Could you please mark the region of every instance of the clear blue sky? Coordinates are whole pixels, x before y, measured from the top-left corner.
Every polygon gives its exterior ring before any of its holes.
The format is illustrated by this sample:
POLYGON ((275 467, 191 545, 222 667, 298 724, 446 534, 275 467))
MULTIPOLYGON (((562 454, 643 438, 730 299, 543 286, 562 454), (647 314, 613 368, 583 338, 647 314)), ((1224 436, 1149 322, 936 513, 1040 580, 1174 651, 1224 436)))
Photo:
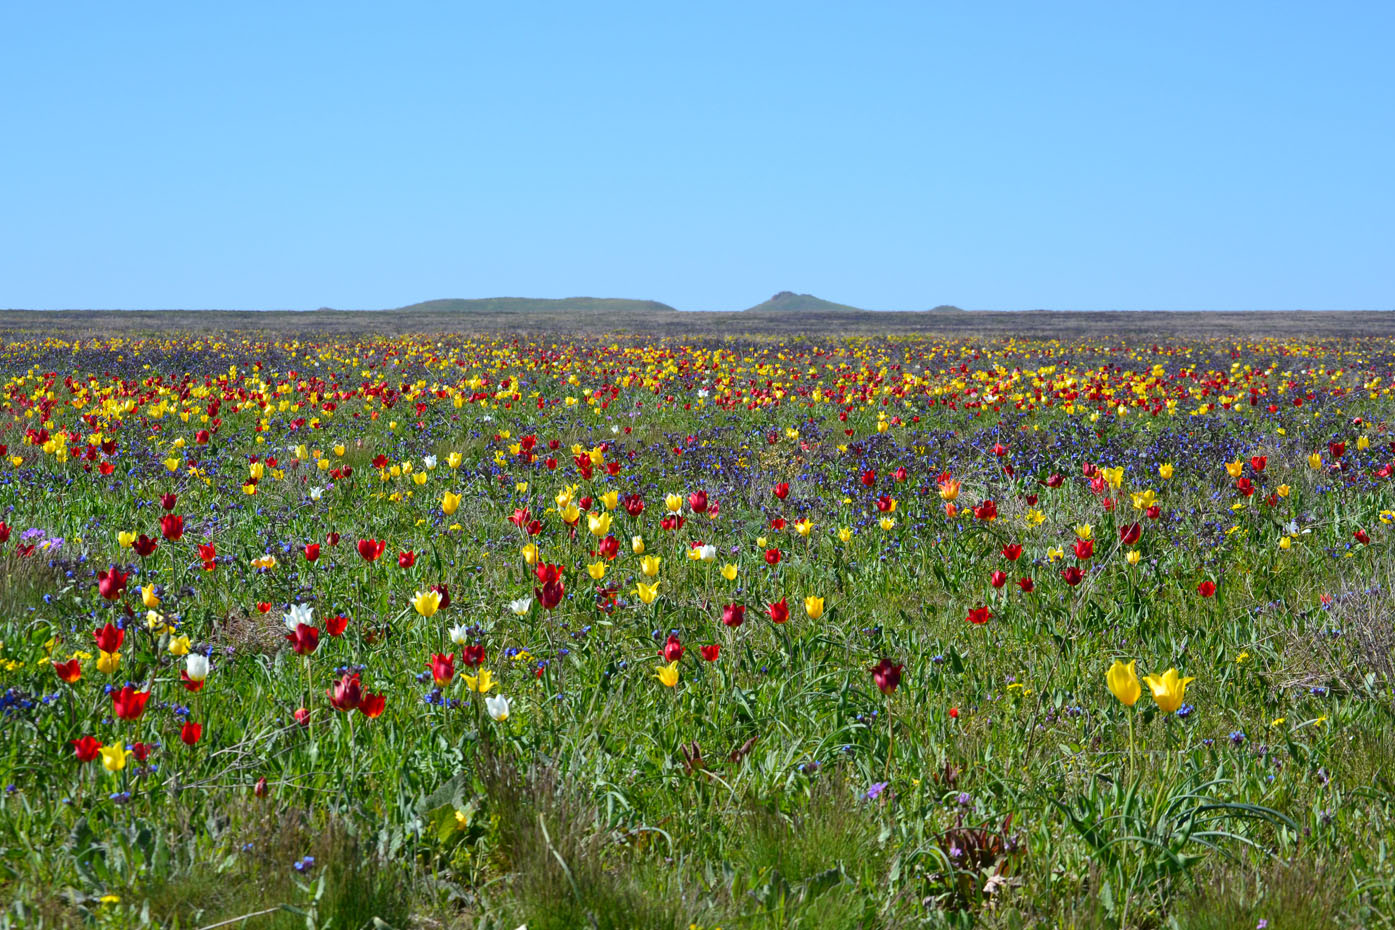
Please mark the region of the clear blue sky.
POLYGON ((1395 308, 1395 5, 1385 0, 1341 3, 799 2, 185 3, 12 3, 0 7, 0 307, 383 308, 436 297, 593 295, 659 299, 683 309, 740 309, 785 288, 877 309, 923 309, 942 302, 983 309, 1395 308))

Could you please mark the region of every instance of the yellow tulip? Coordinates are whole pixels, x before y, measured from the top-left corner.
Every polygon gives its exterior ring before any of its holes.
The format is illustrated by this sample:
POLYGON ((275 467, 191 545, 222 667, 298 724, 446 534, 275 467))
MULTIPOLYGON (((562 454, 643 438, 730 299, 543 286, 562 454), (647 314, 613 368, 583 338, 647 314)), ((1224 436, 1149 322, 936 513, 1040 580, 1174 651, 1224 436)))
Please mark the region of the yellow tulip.
POLYGON ((678 662, 674 661, 665 666, 658 667, 655 676, 666 686, 671 688, 676 686, 679 680, 678 662))
POLYGON ((1278 546, 1282 550, 1290 550, 1292 543, 1292 538, 1286 535, 1279 540, 1278 546))
POLYGON ((123 745, 106 745, 99 750, 104 768, 114 774, 125 768, 128 752, 123 745))
POLYGON ((477 693, 486 693, 498 684, 489 669, 481 669, 478 676, 462 675, 468 690, 477 693))
POLYGON ((441 507, 444 514, 448 516, 454 515, 460 505, 462 498, 462 494, 453 493, 449 491, 445 491, 442 498, 441 507))
POLYGON ((580 517, 580 509, 574 501, 569 501, 559 510, 559 514, 565 523, 570 524, 576 523, 580 517))
POLYGON ((611 525, 611 514, 608 512, 603 512, 599 514, 592 514, 588 515, 588 528, 592 535, 599 537, 604 537, 609 533, 611 525))
POLYGON ((1226 471, 1231 478, 1239 478, 1243 472, 1243 462, 1239 460, 1225 464, 1226 471))
POLYGON ((643 574, 649 577, 654 577, 658 575, 660 564, 660 557, 653 555, 647 555, 642 557, 640 565, 643 574))
POLYGON ((853 534, 850 528, 845 527, 838 530, 838 537, 841 542, 846 543, 850 541, 853 534))
POLYGON ((1363 435, 1358 438, 1356 445, 1358 450, 1365 451, 1370 448, 1370 441, 1367 435, 1363 435))
POLYGON ((592 579, 599 581, 605 576, 607 567, 605 561, 598 561, 587 566, 587 572, 592 579))
POLYGON ((642 582, 637 582, 636 587, 636 594, 645 605, 652 604, 657 597, 659 585, 657 581, 651 584, 646 584, 642 582))
POLYGON ((441 600, 441 594, 433 590, 415 593, 411 602, 416 612, 424 618, 432 618, 439 608, 441 600))
POLYGON ((110 675, 115 673, 120 663, 121 655, 119 652, 109 653, 104 651, 100 651, 100 655, 96 663, 99 670, 104 674, 110 675))
POLYGON ((1179 678, 1176 668, 1171 668, 1160 676, 1146 676, 1143 680, 1150 688, 1155 702, 1160 709, 1168 714, 1174 712, 1182 705, 1185 695, 1186 685, 1195 679, 1191 677, 1179 678))
POLYGON ((131 548, 137 537, 136 532, 120 531, 118 534, 118 541, 120 546, 124 548, 131 548))
POLYGON ((815 596, 806 596, 804 599, 804 606, 809 619, 816 620, 820 619, 824 611, 824 598, 815 596))
POLYGON ((332 450, 336 457, 342 457, 345 455, 346 449, 343 444, 338 444, 334 446, 332 450))
POLYGON ((1277 494, 1282 498, 1286 498, 1290 492, 1290 486, 1286 484, 1281 484, 1276 489, 1277 494))
POLYGON ((457 452, 452 452, 447 455, 447 464, 453 469, 457 469, 463 461, 463 457, 461 453, 457 452))
POLYGON ((1164 480, 1170 480, 1174 473, 1174 466, 1170 463, 1164 463, 1159 466, 1159 475, 1164 480))
POLYGON ((894 528, 896 520, 889 516, 883 516, 878 521, 880 528, 885 531, 889 531, 894 528))
POLYGON ((637 555, 642 555, 645 551, 646 547, 643 537, 638 535, 632 537, 631 545, 632 547, 632 552, 637 555))
POLYGON ((1141 554, 1138 550, 1134 549, 1127 552, 1125 558, 1130 565, 1137 565, 1141 558, 1141 554))
POLYGON ((807 518, 798 521, 794 524, 794 528, 799 536, 807 538, 810 534, 814 526, 813 522, 807 518))
POLYGON ((723 578, 729 581, 734 581, 738 573, 738 566, 732 563, 727 563, 721 568, 720 572, 723 578))
POLYGON ((1089 523, 1075 526, 1075 532, 1078 538, 1082 540, 1091 540, 1093 533, 1093 527, 1089 523))
POLYGON ((1320 453, 1314 452, 1308 458, 1308 463, 1311 469, 1321 469, 1323 462, 1320 453))
POLYGON ((1108 671, 1106 677, 1106 682, 1109 689, 1118 700, 1127 706, 1134 706, 1141 694, 1141 687, 1135 671, 1136 659, 1125 665, 1117 659, 1108 671))
POLYGON ((187 635, 180 635, 171 639, 168 646, 168 650, 172 655, 181 657, 189 654, 192 648, 192 643, 187 635))
POLYGON ((526 564, 533 565, 537 562, 539 555, 538 547, 535 544, 529 543, 521 547, 520 552, 526 564))
POLYGON ((152 609, 158 607, 160 603, 160 599, 157 594, 155 586, 151 585, 141 586, 142 603, 148 608, 152 609))
POLYGON ((607 510, 614 510, 618 504, 618 491, 612 490, 600 496, 600 501, 607 510))
POLYGON ((681 511, 683 504, 683 499, 681 495, 674 493, 669 493, 665 499, 665 505, 669 512, 674 513, 681 511))

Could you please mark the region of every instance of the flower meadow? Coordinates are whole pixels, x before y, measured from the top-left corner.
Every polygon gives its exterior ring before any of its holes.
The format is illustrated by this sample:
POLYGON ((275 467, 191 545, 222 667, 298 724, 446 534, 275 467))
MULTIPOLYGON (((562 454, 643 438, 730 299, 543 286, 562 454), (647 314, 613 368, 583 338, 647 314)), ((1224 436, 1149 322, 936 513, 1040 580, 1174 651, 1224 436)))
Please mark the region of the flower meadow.
POLYGON ((11 334, 0 349, 0 887, 9 926, 654 928, 917 927, 1378 927, 1395 923, 1392 579, 1395 346, 1383 339, 1264 340, 793 338, 662 339, 415 336, 310 339, 232 333, 76 340, 11 334))

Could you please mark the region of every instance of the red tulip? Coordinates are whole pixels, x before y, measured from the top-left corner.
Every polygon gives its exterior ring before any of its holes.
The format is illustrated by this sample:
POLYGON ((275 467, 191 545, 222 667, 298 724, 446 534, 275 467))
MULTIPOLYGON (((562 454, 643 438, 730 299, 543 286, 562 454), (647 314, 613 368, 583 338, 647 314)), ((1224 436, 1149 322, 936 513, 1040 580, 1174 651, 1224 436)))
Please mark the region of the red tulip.
POLYGON ((365 561, 372 562, 376 561, 383 553, 386 547, 385 541, 361 538, 357 544, 357 550, 360 555, 365 561))
POLYGON ((143 533, 133 542, 132 547, 136 554, 142 558, 147 558, 157 550, 159 544, 143 533))
POLYGON ((1060 474, 1056 473, 1052 473, 1042 482, 1046 487, 1053 488, 1058 488, 1062 486, 1065 478, 1060 474))
POLYGON ((477 644, 473 644, 464 647, 461 652, 461 660, 465 666, 476 668, 482 665, 486 657, 486 651, 484 646, 477 644))
POLYGON ((304 556, 307 561, 313 562, 317 560, 320 554, 321 548, 320 544, 315 543, 304 546, 304 556))
POLYGON ((346 712, 351 711, 358 707, 362 698, 360 678, 358 673, 343 674, 326 692, 332 707, 337 710, 346 712))
POLYGON ((904 664, 893 664, 890 659, 883 657, 877 665, 872 666, 869 670, 872 674, 874 682, 882 693, 888 695, 892 694, 900 684, 904 664))
POLYGON ((444 583, 430 585, 430 590, 440 595, 440 602, 437 609, 444 609, 450 607, 451 601, 448 585, 444 583))
POLYGON ((895 507, 895 500, 889 495, 883 495, 874 501, 879 512, 889 512, 895 507))
POLYGON ((152 746, 143 742, 134 742, 131 748, 131 754, 137 761, 142 763, 146 761, 150 753, 152 746))
POLYGON ((1094 551, 1094 543, 1093 539, 1083 539, 1077 538, 1074 543, 1073 548, 1074 554, 1077 559, 1083 561, 1091 558, 1094 551))
POLYGON ((608 535, 599 543, 598 550, 602 556, 609 560, 613 560, 619 556, 619 540, 613 535, 608 535))
POLYGON ((332 547, 337 546, 341 538, 340 533, 332 531, 326 535, 326 542, 332 547))
POLYGON ((90 735, 85 735, 79 739, 70 741, 74 748, 74 755, 80 762, 90 762, 96 759, 103 744, 90 735))
POLYGON ((209 431, 205 429, 196 430, 195 439, 197 445, 205 445, 209 443, 211 439, 211 435, 209 431))
POLYGON ((908 477, 908 471, 903 467, 898 467, 893 474, 894 480, 898 483, 902 483, 906 481, 908 477))
POLYGON ((174 514, 166 514, 160 518, 161 531, 162 535, 169 541, 177 541, 182 537, 184 530, 184 522, 182 516, 174 514))
POLYGON ((454 665, 455 657, 453 653, 446 654, 433 654, 428 665, 437 687, 446 687, 454 677, 455 671, 454 665))
POLYGON ((1023 551, 1020 544, 1013 543, 1004 546, 1000 553, 1009 561, 1015 561, 1019 559, 1023 551))
POLYGON ((783 501, 789 496, 790 487, 787 482, 777 483, 773 488, 772 492, 776 498, 783 501))
POLYGON ((768 565, 775 566, 781 561, 781 551, 777 548, 771 548, 766 550, 764 558, 768 565))
POLYGON ((180 734, 181 741, 187 745, 192 746, 199 742, 201 738, 203 729, 201 723, 191 722, 187 722, 181 727, 180 734))
POLYGON ((308 727, 310 720, 310 712, 307 708, 301 707, 294 712, 293 716, 296 722, 302 727, 308 727))
POLYGON ((168 491, 159 498, 162 508, 167 512, 172 512, 177 504, 177 495, 168 491))
POLYGON ((124 639, 124 631, 110 623, 109 623, 93 632, 94 639, 99 649, 105 652, 114 653, 119 650, 124 639))
POLYGON ((1161 512, 1160 506, 1155 504, 1149 507, 1145 512, 1146 516, 1151 520, 1159 519, 1161 512))
POLYGON ((1267 464, 1267 457, 1263 456, 1253 456, 1250 460, 1251 467, 1254 472, 1259 473, 1263 472, 1267 464))
POLYGON ((733 628, 738 627, 744 622, 745 607, 742 605, 732 604, 728 604, 723 607, 721 620, 723 624, 733 628))
POLYGON ((338 637, 344 633, 347 627, 348 621, 347 617, 341 615, 337 615, 324 620, 325 632, 334 637, 338 637))
POLYGON ((789 611, 786 599, 782 598, 780 601, 769 604, 766 609, 771 620, 777 624, 787 622, 789 615, 789 611))
POLYGON ((67 683, 73 683, 77 681, 81 678, 81 665, 80 660, 74 658, 64 662, 53 662, 53 667, 56 673, 61 680, 67 683))
POLYGON ((634 517, 638 517, 643 513, 645 506, 643 499, 639 494, 632 493, 625 496, 622 500, 622 507, 629 516, 634 517))
POLYGON ((125 591, 129 573, 122 573, 113 565, 108 572, 98 573, 98 590, 100 595, 107 600, 115 600, 120 598, 125 591))
POLYGON ((300 655, 308 655, 314 652, 318 645, 319 631, 316 627, 298 622, 295 630, 284 637, 292 644, 293 651, 300 655))
POLYGON ((720 652, 720 644, 714 643, 699 647, 699 651, 703 659, 708 662, 713 662, 718 659, 720 652))
POLYGON ((669 633, 666 641, 659 654, 665 662, 673 662, 681 660, 686 651, 676 634, 669 633))
POLYGON ((4 521, 0 521, 0 544, 7 542, 10 538, 11 532, 10 528, 4 521))
POLYGON ((405 569, 411 568, 415 564, 416 556, 413 550, 408 550, 399 552, 398 559, 398 564, 400 568, 405 569))
POLYGON ((136 720, 143 714, 147 702, 150 696, 150 691, 137 692, 133 686, 128 685, 120 690, 112 692, 113 710, 114 714, 118 719, 129 720, 136 720))
POLYGON ((991 611, 985 606, 980 606, 970 610, 966 618, 967 622, 979 625, 986 623, 993 615, 991 611))
POLYGON ((1071 566, 1061 570, 1060 574, 1063 579, 1068 585, 1073 586, 1077 585, 1084 577, 1084 572, 1079 568, 1075 566, 1071 566))
POLYGON ((688 500, 690 509, 695 513, 705 513, 708 507, 708 496, 706 490, 699 490, 690 494, 688 500))
POLYGON ((998 514, 998 510, 994 501, 989 499, 972 508, 973 515, 978 519, 985 522, 989 522, 997 518, 998 514))
POLYGON ((1364 529, 1358 529, 1353 535, 1357 541, 1364 545, 1368 545, 1370 542, 1370 538, 1364 529))
POLYGON ((1005 572, 999 570, 991 573, 990 578, 990 582, 994 588, 1001 588, 1006 584, 1008 577, 1005 572))
POLYGON ((1031 593, 1034 589, 1034 583, 1032 578, 1028 577, 1021 577, 1016 583, 1019 588, 1025 593, 1031 593))
POLYGON ((1346 446, 1344 442, 1329 442, 1329 451, 1332 456, 1337 459, 1340 459, 1344 454, 1346 446))
POLYGON ((358 709, 362 714, 370 719, 378 718, 384 711, 386 699, 386 695, 365 693, 358 704, 358 709))
POLYGON ((875 483, 876 477, 876 472, 872 469, 867 470, 861 475, 860 480, 863 485, 870 488, 875 483))
POLYGON ((1119 528, 1119 532, 1121 543, 1125 545, 1132 545, 1138 542, 1141 537, 1142 527, 1140 523, 1135 522, 1119 528))
POLYGON ((1197 590, 1201 597, 1208 598, 1214 596, 1217 586, 1213 581, 1207 580, 1201 583, 1197 586, 1197 590))

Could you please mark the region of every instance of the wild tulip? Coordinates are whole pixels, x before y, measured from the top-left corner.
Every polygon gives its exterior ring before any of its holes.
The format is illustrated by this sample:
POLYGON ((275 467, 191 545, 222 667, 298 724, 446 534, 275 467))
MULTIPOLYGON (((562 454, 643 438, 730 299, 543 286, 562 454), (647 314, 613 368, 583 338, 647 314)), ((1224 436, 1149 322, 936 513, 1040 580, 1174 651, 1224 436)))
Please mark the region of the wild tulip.
POLYGON ((74 748, 74 755, 81 762, 90 762, 97 758, 103 744, 91 735, 85 735, 79 739, 70 741, 74 748))
POLYGON ((985 522, 991 522, 997 518, 998 514, 998 510, 995 502, 991 499, 987 499, 977 506, 971 508, 976 519, 985 522))
POLYGON ((804 598, 804 605, 806 613, 811 620, 817 620, 821 618, 824 612, 824 598, 816 596, 808 596, 804 598))
POLYGON ((182 516, 173 514, 166 514, 160 518, 161 533, 169 541, 177 541, 182 537, 184 530, 184 521, 182 516))
POLYGON ((665 643, 659 653, 665 662, 676 662, 681 660, 686 651, 677 635, 670 633, 665 643))
POLYGON ((890 659, 883 657, 877 665, 872 666, 869 670, 872 674, 873 680, 876 685, 883 694, 890 695, 896 690, 901 681, 904 664, 893 664, 890 659))
POLYGON ((1140 523, 1135 522, 1119 528, 1119 533, 1121 544, 1131 546, 1137 543, 1141 537, 1142 527, 1140 523))
POLYGON ((140 592, 143 605, 149 609, 153 609, 159 606, 161 601, 156 588, 154 585, 141 586, 140 592))
POLYGON ((610 535, 603 538, 598 546, 599 553, 605 558, 609 560, 613 560, 619 556, 619 541, 615 536, 610 535))
POLYGON ((403 569, 408 569, 414 566, 416 559, 415 551, 410 550, 400 551, 398 557, 398 566, 403 569))
POLYGON ((124 720, 132 720, 139 719, 144 712, 147 703, 150 697, 150 691, 138 692, 132 685, 127 685, 118 691, 112 692, 113 714, 116 718, 124 720))
POLYGON ((744 605, 728 604, 723 607, 721 621, 725 625, 733 628, 741 626, 744 621, 745 609, 744 605))
POLYGON ((1022 554, 1022 545, 1013 543, 1004 546, 1000 553, 1009 561, 1016 562, 1022 554))
POLYGON ((469 691, 483 694, 495 687, 497 683, 489 669, 481 669, 477 675, 461 674, 469 691))
POLYGON ((659 679, 665 686, 670 688, 675 687, 679 680, 678 662, 674 661, 665 666, 658 667, 655 677, 659 679))
POLYGON ((1135 671, 1136 660, 1131 661, 1126 665, 1120 661, 1116 660, 1106 674, 1106 683, 1111 693, 1126 706, 1132 707, 1137 701, 1141 694, 1141 687, 1135 671))
POLYGON ((182 725, 180 732, 180 738, 183 743, 189 746, 193 746, 200 741, 203 731, 202 724, 194 722, 188 722, 182 725))
POLYGON ((788 497, 790 490, 790 485, 786 482, 776 484, 773 488, 772 492, 776 498, 782 501, 788 497))
POLYGON ((333 637, 340 637, 346 630, 348 622, 348 618, 342 615, 337 615, 324 620, 324 631, 333 637))
POLYGON ((767 564, 773 567, 780 563, 782 556, 781 551, 777 548, 771 548, 766 550, 764 557, 767 564))
POLYGON ((636 585, 635 593, 644 604, 652 604, 657 597, 659 585, 657 581, 651 584, 647 584, 643 582, 637 582, 636 585))
POLYGON ((464 665, 472 668, 476 668, 482 665, 486 658, 486 650, 484 646, 479 644, 471 644, 465 646, 461 652, 461 660, 464 665))
POLYGON ((1210 598, 1216 593, 1217 587, 1213 581, 1206 580, 1197 585, 1197 591, 1200 596, 1204 598, 1210 598))
POLYGON ((364 693, 358 704, 358 710, 367 718, 374 719, 380 716, 385 709, 386 695, 380 693, 376 694, 364 693))
POLYGON ((981 625, 986 623, 993 615, 991 611, 985 606, 979 606, 970 610, 966 618, 966 621, 976 625, 981 625))
POLYGON ((770 618, 774 623, 781 624, 787 622, 789 615, 789 609, 786 599, 781 599, 780 601, 769 604, 766 609, 770 618))
POLYGON ((382 541, 370 539, 360 539, 357 544, 357 551, 364 560, 369 562, 373 562, 380 558, 386 548, 386 542, 382 541))
POLYGON ((510 711, 510 701, 502 695, 486 696, 485 703, 486 710, 490 717, 497 722, 503 722, 508 719, 510 711))
POLYGON ((1196 679, 1189 677, 1180 679, 1176 668, 1170 668, 1160 676, 1146 676, 1143 680, 1149 687, 1156 704, 1164 713, 1172 713, 1178 710, 1185 697, 1186 685, 1196 679))
POLYGON ((453 652, 446 654, 433 654, 428 664, 431 674, 436 685, 443 688, 450 684, 455 675, 455 656, 453 652))
POLYGON ((304 728, 309 726, 311 714, 308 708, 301 707, 294 712, 293 717, 297 724, 304 728))
POLYGON ((287 634, 285 638, 292 644, 293 651, 299 655, 310 655, 317 649, 319 638, 319 630, 315 627, 300 622, 294 631, 287 634))
POLYGON ((738 568, 735 564, 727 563, 721 568, 720 573, 725 580, 732 581, 737 577, 738 572, 738 568))
POLYGON ((147 759, 151 751, 154 747, 149 744, 137 741, 131 745, 130 754, 139 762, 144 763, 147 759))
POLYGON ((1071 566, 1061 570, 1060 574, 1063 580, 1070 586, 1077 586, 1084 577, 1084 572, 1079 568, 1075 566, 1071 566))
POLYGON ((98 590, 101 597, 108 600, 117 600, 124 594, 129 574, 120 572, 118 568, 112 566, 109 571, 98 574, 98 590))
POLYGON ((315 562, 320 555, 321 547, 319 543, 313 543, 305 546, 303 551, 305 559, 310 562, 315 562))
POLYGON ((1359 529, 1353 534, 1354 539, 1363 545, 1369 545, 1370 541, 1370 537, 1364 529, 1359 529))
POLYGON ((690 494, 688 500, 688 505, 691 511, 699 514, 707 512, 708 507, 708 493, 704 490, 698 490, 690 494))
POLYGON ((136 554, 142 558, 147 558, 152 555, 158 549, 158 545, 156 541, 145 534, 141 533, 131 545, 136 554))
POLYGON ((445 491, 442 498, 441 509, 446 516, 453 516, 458 509, 462 500, 463 495, 445 491))
POLYGON ((52 663, 54 669, 59 678, 66 683, 73 683, 77 681, 81 678, 81 663, 76 657, 65 662, 56 662, 52 663))
POLYGON ((1021 577, 1016 583, 1019 588, 1025 593, 1031 593, 1034 589, 1034 582, 1032 578, 1028 577, 1021 577))
POLYGON ((124 631, 110 623, 107 624, 93 632, 98 650, 113 653, 119 651, 124 639, 124 631))
POLYGON ((328 689, 326 693, 333 708, 339 711, 348 712, 357 708, 361 702, 363 696, 359 673, 345 674, 328 689))
POLYGON ((1006 572, 998 570, 990 573, 990 583, 994 589, 1002 588, 1008 580, 1008 576, 1006 572))
POLYGON ((441 597, 438 592, 428 590, 414 594, 411 602, 415 611, 424 618, 428 619, 434 616, 439 608, 441 597))
POLYGON ((122 655, 118 652, 108 652, 99 650, 99 656, 96 663, 99 671, 107 675, 113 675, 119 666, 122 655))
POLYGON ((209 670, 209 660, 205 655, 198 653, 191 653, 186 656, 185 668, 181 672, 181 682, 190 692, 197 692, 204 686, 209 670))
POLYGON ((112 774, 118 773, 125 768, 127 758, 130 753, 123 746, 117 745, 101 746, 100 751, 103 767, 112 774))
POLYGON ((708 662, 713 662, 718 659, 720 652, 720 644, 713 643, 705 645, 699 647, 699 651, 703 659, 708 662))
POLYGON ((1093 556, 1094 546, 1094 541, 1091 539, 1076 539, 1073 544, 1073 549, 1076 559, 1084 561, 1089 559, 1093 556))

